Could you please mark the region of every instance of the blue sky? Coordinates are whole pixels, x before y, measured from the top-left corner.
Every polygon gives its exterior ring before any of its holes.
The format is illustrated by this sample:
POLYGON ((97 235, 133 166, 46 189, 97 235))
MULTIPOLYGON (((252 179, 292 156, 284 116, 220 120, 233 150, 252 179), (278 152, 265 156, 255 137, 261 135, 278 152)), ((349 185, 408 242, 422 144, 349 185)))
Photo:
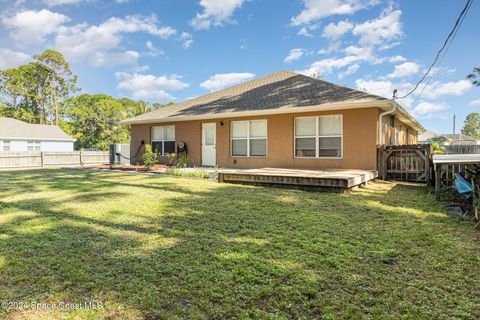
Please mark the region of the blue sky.
MULTIPOLYGON (((51 48, 58 50, 64 54, 79 77, 79 85, 85 93, 106 93, 116 97, 128 97, 156 102, 178 101, 197 96, 255 77, 285 69, 320 76, 325 80, 389 97, 394 89, 399 90, 399 95, 410 90, 432 61, 464 5, 463 1, 300 0, 283 1, 267 0, 115 0, 47 0, 27 1, 0 0, 0 69, 16 66, 29 61, 32 54, 51 48)), ((408 98, 400 101, 427 129, 437 132, 451 132, 453 112, 457 114, 457 128, 462 125, 465 116, 470 112, 480 111, 480 88, 475 88, 464 78, 475 66, 479 66, 480 41, 478 35, 479 27, 480 3, 474 3, 453 43, 420 97, 420 89, 408 98)))

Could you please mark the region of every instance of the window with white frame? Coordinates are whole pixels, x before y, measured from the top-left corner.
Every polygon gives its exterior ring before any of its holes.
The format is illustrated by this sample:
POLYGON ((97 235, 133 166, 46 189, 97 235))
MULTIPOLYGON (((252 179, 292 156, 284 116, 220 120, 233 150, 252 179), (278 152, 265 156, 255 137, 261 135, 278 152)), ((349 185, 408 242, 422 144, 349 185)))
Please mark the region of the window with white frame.
POLYGON ((231 156, 266 156, 267 152, 267 120, 252 120, 248 121, 231 121, 231 156))
POLYGON ((306 117, 301 117, 295 118, 295 135, 294 139, 295 147, 295 157, 316 158, 338 158, 342 157, 342 115, 326 115, 328 116, 306 117))
POLYGON ((155 126, 150 130, 152 130, 151 134, 152 138, 151 140, 152 150, 157 153, 163 156, 170 153, 175 153, 175 126, 155 126))
POLYGON ((3 151, 10 151, 11 149, 10 145, 11 141, 9 140, 3 140, 3 151))
POLYGON ((27 150, 30 151, 41 151, 41 141, 33 140, 28 140, 27 143, 27 150))

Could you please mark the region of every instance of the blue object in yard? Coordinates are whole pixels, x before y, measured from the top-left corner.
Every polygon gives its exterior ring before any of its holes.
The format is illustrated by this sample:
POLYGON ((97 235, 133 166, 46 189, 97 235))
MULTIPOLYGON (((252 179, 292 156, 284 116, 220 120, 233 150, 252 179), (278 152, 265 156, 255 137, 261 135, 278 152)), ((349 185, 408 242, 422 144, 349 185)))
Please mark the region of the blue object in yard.
POLYGON ((455 187, 457 191, 458 192, 468 199, 472 197, 473 193, 472 186, 460 173, 456 173, 455 176, 455 187))

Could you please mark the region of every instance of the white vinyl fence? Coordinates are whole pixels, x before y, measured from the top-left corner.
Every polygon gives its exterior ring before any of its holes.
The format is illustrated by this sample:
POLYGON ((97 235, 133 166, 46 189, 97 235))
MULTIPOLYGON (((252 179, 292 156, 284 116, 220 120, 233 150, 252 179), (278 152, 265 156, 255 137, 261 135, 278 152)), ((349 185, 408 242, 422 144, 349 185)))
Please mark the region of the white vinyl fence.
POLYGON ((61 165, 69 166, 72 165, 97 164, 109 164, 109 151, 85 151, 63 152, 24 152, 6 151, 4 152, 0 152, 0 168, 11 168, 34 167, 56 166, 61 165))

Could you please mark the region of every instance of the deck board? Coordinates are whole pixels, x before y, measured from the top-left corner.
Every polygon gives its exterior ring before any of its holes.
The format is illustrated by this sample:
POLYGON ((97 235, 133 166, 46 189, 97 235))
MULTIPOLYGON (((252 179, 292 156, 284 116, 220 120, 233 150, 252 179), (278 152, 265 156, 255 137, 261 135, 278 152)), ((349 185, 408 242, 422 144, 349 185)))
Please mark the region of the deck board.
POLYGON ((322 191, 331 191, 340 192, 364 184, 378 176, 377 171, 373 170, 343 169, 300 169, 278 168, 261 168, 257 169, 221 169, 219 172, 219 182, 237 183, 259 185, 266 185, 286 187, 293 187, 309 189, 316 189, 322 191))

